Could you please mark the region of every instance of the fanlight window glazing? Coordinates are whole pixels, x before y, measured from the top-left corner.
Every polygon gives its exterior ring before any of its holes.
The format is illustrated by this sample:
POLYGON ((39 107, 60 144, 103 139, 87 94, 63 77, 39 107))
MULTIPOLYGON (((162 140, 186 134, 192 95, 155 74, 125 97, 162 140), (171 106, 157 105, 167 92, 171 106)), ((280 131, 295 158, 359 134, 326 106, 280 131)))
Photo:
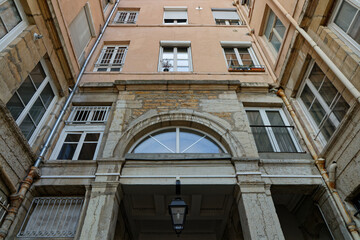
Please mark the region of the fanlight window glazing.
POLYGON ((176 127, 177 128, 168 128, 159 130, 149 134, 140 140, 138 144, 133 148, 132 153, 223 153, 225 152, 223 147, 219 145, 216 141, 206 134, 192 129, 176 127))

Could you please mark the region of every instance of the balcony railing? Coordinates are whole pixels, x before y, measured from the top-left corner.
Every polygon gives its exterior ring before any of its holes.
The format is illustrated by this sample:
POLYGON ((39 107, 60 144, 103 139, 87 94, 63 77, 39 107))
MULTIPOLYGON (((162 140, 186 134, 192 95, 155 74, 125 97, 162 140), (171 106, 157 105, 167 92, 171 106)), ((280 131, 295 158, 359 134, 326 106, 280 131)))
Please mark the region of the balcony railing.
POLYGON ((228 69, 229 72, 265 72, 265 66, 261 65, 230 65, 228 69))

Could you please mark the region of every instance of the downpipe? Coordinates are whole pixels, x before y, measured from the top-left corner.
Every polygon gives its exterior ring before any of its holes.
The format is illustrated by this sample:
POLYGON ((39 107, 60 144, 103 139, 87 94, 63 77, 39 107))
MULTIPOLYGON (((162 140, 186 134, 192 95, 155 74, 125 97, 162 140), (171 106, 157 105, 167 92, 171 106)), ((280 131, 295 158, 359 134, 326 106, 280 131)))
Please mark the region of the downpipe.
POLYGON ((44 157, 55 135, 58 128, 59 127, 66 112, 71 103, 79 84, 88 63, 100 41, 112 17, 116 10, 120 0, 117 0, 99 35, 83 65, 76 80, 75 84, 59 114, 59 115, 54 125, 41 150, 39 155, 34 164, 30 169, 28 174, 22 182, 18 192, 11 195, 10 198, 10 206, 3 222, 0 229, 0 240, 3 240, 8 234, 10 228, 15 219, 19 209, 24 199, 26 194, 34 181, 36 179, 40 177, 39 170, 38 168, 44 157))
POLYGON ((339 211, 345 222, 348 229, 352 236, 356 240, 360 240, 360 236, 354 221, 350 215, 347 211, 335 187, 335 170, 337 166, 336 163, 332 163, 329 168, 330 178, 326 170, 325 165, 325 159, 319 157, 316 152, 306 134, 305 131, 296 115, 294 110, 286 96, 283 89, 279 89, 277 92, 277 95, 282 98, 282 99, 294 122, 306 145, 310 153, 315 161, 315 164, 320 173, 330 192, 337 206, 339 211))

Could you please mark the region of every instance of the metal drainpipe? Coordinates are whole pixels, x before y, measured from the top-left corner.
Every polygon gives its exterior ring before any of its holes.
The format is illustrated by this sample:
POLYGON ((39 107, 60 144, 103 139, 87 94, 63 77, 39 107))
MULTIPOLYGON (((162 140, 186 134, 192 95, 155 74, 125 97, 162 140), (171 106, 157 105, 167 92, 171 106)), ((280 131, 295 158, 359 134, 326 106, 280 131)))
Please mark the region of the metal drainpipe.
POLYGON ((60 124, 66 112, 79 85, 82 76, 88 63, 101 39, 117 7, 120 0, 117 0, 99 35, 83 65, 77 78, 74 86, 72 91, 67 98, 65 103, 61 110, 57 120, 54 125, 42 148, 38 157, 25 179, 22 183, 18 192, 18 193, 11 195, 10 198, 11 205, 0 229, 0 240, 5 239, 12 224, 15 219, 17 213, 28 190, 31 186, 34 180, 39 177, 39 173, 38 168, 46 153, 50 145, 52 140, 56 133, 56 131, 60 124))
POLYGON ((360 93, 359 91, 341 71, 332 61, 325 53, 307 33, 298 25, 296 21, 285 9, 277 0, 272 0, 273 2, 286 17, 290 22, 296 29, 304 38, 310 45, 331 70, 338 78, 350 92, 355 98, 358 103, 360 103, 360 93))
POLYGON ((337 191, 330 182, 330 180, 325 167, 325 159, 319 158, 312 144, 308 138, 303 128, 292 107, 283 90, 279 88, 277 95, 281 97, 295 124, 305 143, 310 153, 315 161, 315 164, 319 171, 323 179, 328 187, 335 202, 346 224, 348 229, 352 236, 356 240, 360 240, 360 236, 354 221, 350 215, 347 211, 337 191))

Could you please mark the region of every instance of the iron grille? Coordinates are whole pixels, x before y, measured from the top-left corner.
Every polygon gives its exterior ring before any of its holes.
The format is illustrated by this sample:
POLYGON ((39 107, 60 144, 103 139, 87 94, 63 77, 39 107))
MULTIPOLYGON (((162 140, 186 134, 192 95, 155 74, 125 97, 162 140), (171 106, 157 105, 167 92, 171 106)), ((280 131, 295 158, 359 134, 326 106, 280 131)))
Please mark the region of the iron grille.
POLYGON ((111 106, 76 106, 72 108, 72 111, 67 122, 65 123, 83 123, 81 124, 88 123, 103 123, 107 121, 111 106))
POLYGON ((84 200, 82 197, 38 197, 33 200, 21 227, 17 237, 22 238, 38 238, 61 237, 74 237, 75 235, 84 200))

